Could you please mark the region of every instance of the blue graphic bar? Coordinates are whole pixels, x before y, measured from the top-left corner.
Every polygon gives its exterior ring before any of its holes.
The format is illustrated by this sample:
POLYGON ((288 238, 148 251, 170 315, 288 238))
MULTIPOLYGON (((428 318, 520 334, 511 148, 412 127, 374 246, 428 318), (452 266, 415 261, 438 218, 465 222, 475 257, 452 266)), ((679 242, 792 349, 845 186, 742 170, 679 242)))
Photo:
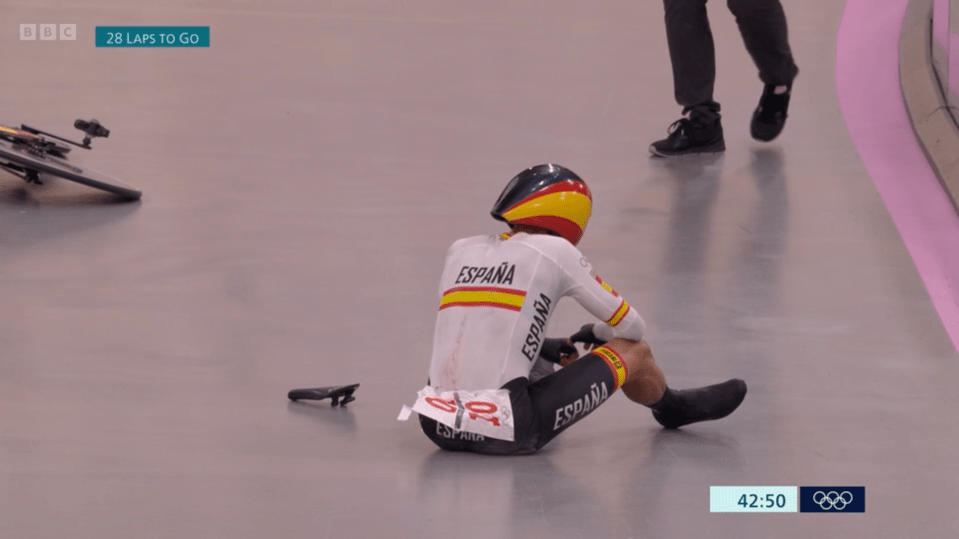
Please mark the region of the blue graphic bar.
POLYGON ((95 37, 96 47, 113 48, 155 48, 159 47, 200 48, 210 47, 210 26, 97 26, 95 30, 95 37))
POLYGON ((865 513, 865 486, 855 486, 803 486, 799 488, 800 512, 833 513, 865 513))

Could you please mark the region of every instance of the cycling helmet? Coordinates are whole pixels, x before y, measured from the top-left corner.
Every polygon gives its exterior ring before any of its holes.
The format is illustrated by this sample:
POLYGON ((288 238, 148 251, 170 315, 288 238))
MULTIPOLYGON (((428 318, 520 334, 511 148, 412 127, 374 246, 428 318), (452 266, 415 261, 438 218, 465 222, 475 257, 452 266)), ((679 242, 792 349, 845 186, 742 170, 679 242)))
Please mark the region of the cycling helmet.
POLYGON ((523 224, 535 226, 545 229, 554 234, 563 237, 575 245, 580 241, 591 213, 592 198, 590 190, 582 179, 569 169, 555 164, 545 164, 529 168, 521 172, 510 181, 494 205, 491 214, 495 219, 506 222, 511 226, 523 224))

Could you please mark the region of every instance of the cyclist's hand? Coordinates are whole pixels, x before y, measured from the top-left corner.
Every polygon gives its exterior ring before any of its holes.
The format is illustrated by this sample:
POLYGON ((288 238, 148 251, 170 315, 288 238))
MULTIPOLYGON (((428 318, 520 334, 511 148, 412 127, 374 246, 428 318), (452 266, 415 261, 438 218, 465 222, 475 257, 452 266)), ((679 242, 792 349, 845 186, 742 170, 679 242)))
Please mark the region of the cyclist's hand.
POLYGON ((578 356, 578 352, 575 346, 571 342, 566 339, 558 338, 545 338, 540 351, 540 355, 545 359, 550 362, 562 365, 564 360, 573 355, 578 356))
POLYGON ((594 324, 590 323, 591 324, 586 324, 578 331, 570 337, 570 342, 577 343, 577 342, 584 343, 588 349, 594 349, 599 346, 601 346, 606 343, 596 338, 593 332, 593 328, 594 324))
POLYGON ((579 358, 579 353, 577 351, 571 354, 563 356, 560 364, 563 368, 567 366, 579 358))

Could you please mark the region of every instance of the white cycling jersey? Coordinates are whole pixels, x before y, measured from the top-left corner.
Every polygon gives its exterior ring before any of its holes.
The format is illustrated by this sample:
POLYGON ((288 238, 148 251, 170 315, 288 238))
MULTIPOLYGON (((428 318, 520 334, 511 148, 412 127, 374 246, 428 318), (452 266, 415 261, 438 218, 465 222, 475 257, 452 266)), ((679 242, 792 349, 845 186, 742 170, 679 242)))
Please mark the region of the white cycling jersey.
POLYGON ((498 388, 514 378, 528 376, 544 339, 550 319, 560 298, 569 295, 604 323, 594 325, 594 333, 601 341, 617 337, 638 340, 644 336, 645 324, 637 312, 595 273, 583 254, 566 239, 552 235, 519 233, 464 238, 455 242, 449 250, 440 285, 440 303, 435 328, 430 373, 430 385, 439 391, 464 390, 469 391, 498 388))

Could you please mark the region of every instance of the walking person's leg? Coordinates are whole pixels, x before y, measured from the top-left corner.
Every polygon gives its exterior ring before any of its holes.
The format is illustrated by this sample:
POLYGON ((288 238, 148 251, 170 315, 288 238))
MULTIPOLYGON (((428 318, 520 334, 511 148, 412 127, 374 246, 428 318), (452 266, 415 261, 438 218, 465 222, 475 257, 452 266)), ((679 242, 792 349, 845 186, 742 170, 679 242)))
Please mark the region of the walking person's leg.
POLYGON ((781 133, 786 120, 793 81, 798 73, 788 40, 788 30, 785 14, 780 0, 727 0, 728 7, 734 15, 745 45, 759 72, 759 76, 764 85, 763 94, 751 120, 751 134, 756 140, 771 141, 781 133))
POLYGON ((686 154, 724 151, 725 147, 720 119, 720 106, 713 96, 716 73, 714 44, 706 9, 706 0, 664 0, 666 34, 673 75, 675 100, 682 108, 683 118, 670 126, 669 138, 652 143, 649 150, 655 155, 667 157, 686 154))

